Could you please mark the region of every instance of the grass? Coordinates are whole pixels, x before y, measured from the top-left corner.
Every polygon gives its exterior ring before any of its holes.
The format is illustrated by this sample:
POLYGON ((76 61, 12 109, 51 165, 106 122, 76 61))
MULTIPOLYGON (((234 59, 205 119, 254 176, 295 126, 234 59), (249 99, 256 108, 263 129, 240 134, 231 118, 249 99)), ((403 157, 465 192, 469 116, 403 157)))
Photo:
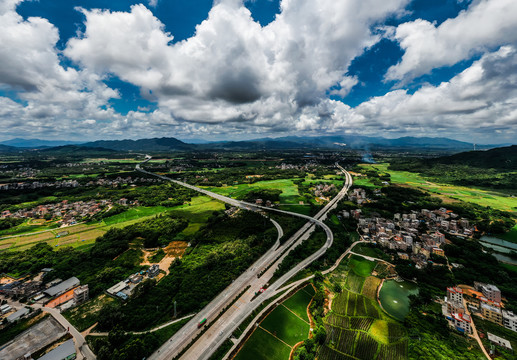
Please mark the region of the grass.
POLYGON ((376 264, 376 263, 363 258, 358 256, 353 255, 350 259, 349 264, 350 267, 355 274, 362 277, 367 277, 370 275, 376 264))
POLYGON ((260 326, 285 342, 291 346, 293 346, 300 341, 306 339, 309 333, 309 324, 298 317, 290 311, 284 306, 279 306, 262 322, 260 326))
POLYGON ((501 235, 497 235, 497 237, 510 242, 517 243, 517 225, 516 225, 506 233, 501 235))
MULTIPOLYGON (((488 206, 495 209, 512 212, 517 212, 517 198, 510 197, 498 192, 455 185, 434 183, 426 180, 418 174, 405 171, 400 171, 388 170, 388 163, 381 164, 362 164, 362 168, 372 168, 381 172, 386 172, 390 174, 392 183, 397 184, 405 184, 431 192, 443 198, 458 200, 474 203, 483 206, 488 206)), ((511 236, 517 236, 517 229, 516 234, 511 236)))
POLYGON ((274 337, 261 328, 257 328, 234 359, 237 360, 287 360, 291 351, 291 347, 290 347, 274 337))
POLYGON ((259 359, 262 360, 284 360, 288 359, 292 346, 301 341, 307 339, 310 327, 308 322, 307 307, 315 292, 311 285, 309 285, 304 288, 299 290, 293 295, 272 311, 261 323, 246 342, 235 358, 237 360, 259 359))
POLYGON ((517 275, 517 265, 513 265, 505 263, 501 263, 499 264, 508 270, 515 272, 517 275))
POLYGON ((90 300, 79 306, 65 312, 63 314, 68 321, 79 331, 83 331, 95 324, 97 321, 98 311, 107 304, 116 301, 115 299, 109 296, 102 294, 95 298, 90 300))
POLYGON ((223 210, 225 208, 224 204, 207 196, 201 196, 193 198, 189 204, 181 205, 172 209, 170 212, 172 215, 184 218, 189 221, 189 225, 178 235, 180 240, 182 236, 191 235, 195 233, 203 226, 214 211, 223 210))
MULTIPOLYGON (((85 250, 90 248, 97 238, 105 233, 111 228, 121 228, 153 217, 166 212, 170 212, 175 216, 186 218, 189 222, 189 225, 181 234, 187 235, 195 233, 204 224, 214 211, 224 209, 224 204, 205 196, 193 197, 190 203, 171 208, 160 206, 131 208, 124 212, 107 218, 101 222, 75 225, 64 228, 49 229, 47 226, 42 228, 48 231, 37 234, 33 234, 29 233, 6 239, 0 240, 0 250, 14 250, 18 251, 27 249, 40 242, 46 242, 54 248, 58 248, 64 246, 69 246, 85 250), (67 230, 68 234, 60 237, 56 237, 57 233, 67 230)), ((33 229, 31 232, 41 231, 42 225, 24 225, 33 229)))
POLYGON ((160 206, 156 206, 152 207, 139 207, 131 208, 119 214, 104 219, 104 224, 109 226, 110 225, 118 224, 124 222, 126 222, 137 219, 140 219, 144 217, 150 217, 157 214, 162 213, 170 209, 166 207, 160 206))
MULTIPOLYGON (((307 313, 307 307, 313 295, 311 295, 307 291, 300 290, 297 292, 284 302, 283 305, 290 309, 293 312, 304 320, 308 322, 309 320, 307 313)), ((312 289, 312 286, 307 286, 312 289)))

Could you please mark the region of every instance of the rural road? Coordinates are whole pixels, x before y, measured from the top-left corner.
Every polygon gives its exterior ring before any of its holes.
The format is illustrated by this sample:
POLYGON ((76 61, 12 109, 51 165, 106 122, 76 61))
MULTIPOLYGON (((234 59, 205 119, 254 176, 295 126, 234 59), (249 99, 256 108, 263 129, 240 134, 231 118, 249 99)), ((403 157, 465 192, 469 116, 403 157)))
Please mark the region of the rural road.
POLYGON ((352 183, 352 178, 344 169, 337 164, 336 165, 346 176, 345 184, 342 190, 314 217, 299 214, 261 206, 236 200, 183 182, 145 171, 140 165, 150 160, 151 156, 146 156, 146 160, 136 166, 137 170, 163 179, 191 189, 234 206, 253 211, 265 210, 303 218, 309 221, 289 239, 280 246, 273 247, 257 261, 201 311, 167 342, 148 359, 153 360, 169 360, 179 355, 184 348, 194 341, 191 347, 183 354, 182 359, 206 359, 227 339, 243 320, 248 316, 263 302, 266 297, 261 295, 257 297, 255 295, 272 277, 277 268, 288 253, 287 249, 300 243, 308 238, 316 225, 321 226, 327 235, 327 240, 322 248, 301 262, 294 268, 278 279, 268 288, 267 293, 274 292, 293 276, 322 255, 333 243, 333 234, 329 227, 323 223, 327 214, 346 194, 352 183), (211 325, 204 333, 198 327, 198 323, 205 317, 211 325), (264 268, 269 268, 261 276, 257 277, 264 268), (250 288, 240 295, 249 284, 250 288), (239 297, 233 304, 229 306, 237 297, 239 297))
POLYGON ((42 310, 50 314, 73 336, 74 340, 74 344, 76 349, 77 355, 77 359, 82 360, 80 359, 95 360, 96 357, 88 346, 84 338, 80 332, 71 325, 68 321, 58 310, 51 308, 47 308, 43 307, 42 310))

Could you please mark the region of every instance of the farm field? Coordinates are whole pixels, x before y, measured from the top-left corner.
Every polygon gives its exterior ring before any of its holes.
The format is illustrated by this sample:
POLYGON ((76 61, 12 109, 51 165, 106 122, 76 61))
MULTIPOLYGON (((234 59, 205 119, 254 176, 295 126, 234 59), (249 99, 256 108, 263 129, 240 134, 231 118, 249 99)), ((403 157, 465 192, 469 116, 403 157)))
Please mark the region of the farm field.
POLYGON ((408 339, 404 328, 395 320, 384 313, 377 303, 376 298, 377 288, 382 280, 370 275, 371 271, 375 268, 376 263, 353 255, 326 278, 329 284, 340 284, 342 291, 334 294, 331 305, 331 310, 323 320, 327 331, 327 337, 325 343, 319 350, 318 359, 325 360, 357 359, 364 360, 375 359, 398 360, 406 359, 408 352, 408 339))
POLYGON ((235 358, 237 360, 246 360, 250 359, 263 360, 288 360, 292 347, 297 343, 304 340, 308 337, 310 327, 306 309, 314 294, 314 290, 311 285, 307 285, 305 288, 301 289, 288 299, 276 308, 264 319, 246 342, 235 358))
POLYGON ((22 235, 0 237, 0 250, 25 250, 40 242, 46 242, 54 248, 58 248, 62 246, 71 246, 76 248, 87 249, 94 243, 97 237, 101 236, 108 231, 111 227, 121 228, 143 220, 151 218, 158 214, 170 211, 174 215, 183 217, 189 220, 189 225, 181 234, 191 234, 198 230, 206 221, 213 211, 224 209, 224 204, 205 196, 199 196, 192 199, 190 203, 171 208, 161 206, 132 208, 123 213, 109 217, 98 223, 80 224, 67 227, 41 230, 41 225, 35 225, 35 231, 22 235), (67 234, 59 235, 59 234, 67 231, 67 234))
POLYGON ((224 187, 203 187, 216 193, 234 198, 239 198, 249 192, 249 191, 265 189, 272 190, 281 190, 280 201, 282 203, 290 203, 295 204, 306 199, 299 195, 298 186, 294 184, 293 179, 282 179, 278 180, 260 181, 250 184, 244 184, 232 185, 224 187))
POLYGON ((489 206, 495 209, 512 212, 517 212, 517 198, 506 196, 496 192, 460 186, 445 184, 441 184, 430 182, 424 179, 418 174, 405 171, 400 171, 388 170, 388 163, 381 164, 362 164, 362 168, 372 168, 381 172, 386 172, 390 174, 392 183, 397 184, 405 184, 428 191, 443 197, 460 200, 477 204, 483 206, 489 206))

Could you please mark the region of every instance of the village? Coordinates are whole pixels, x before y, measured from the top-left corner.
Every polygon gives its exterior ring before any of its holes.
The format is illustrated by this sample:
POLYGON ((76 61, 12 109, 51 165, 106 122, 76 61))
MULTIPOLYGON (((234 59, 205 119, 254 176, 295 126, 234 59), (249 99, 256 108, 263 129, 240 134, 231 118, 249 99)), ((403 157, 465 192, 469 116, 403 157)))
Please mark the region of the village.
MULTIPOLYGON (((74 225, 81 221, 88 219, 104 210, 109 211, 115 204, 110 200, 97 200, 70 202, 65 200, 56 203, 40 205, 31 209, 22 209, 12 213, 8 210, 1 211, 0 219, 10 218, 21 219, 34 219, 57 220, 57 225, 64 226, 74 225)), ((121 206, 139 206, 138 200, 130 201, 124 198, 122 198, 115 202, 115 203, 121 206)))
MULTIPOLYGON (((434 263, 431 259, 432 255, 445 256, 442 246, 447 241, 445 234, 463 237, 471 237, 476 229, 470 224, 468 219, 462 218, 450 210, 443 208, 436 210, 423 209, 406 214, 395 213, 393 219, 386 219, 377 214, 373 213, 368 217, 364 216, 361 209, 357 209, 350 211, 342 211, 341 215, 345 218, 354 218, 358 223, 358 230, 364 239, 377 244, 384 248, 396 251, 399 258, 412 261, 420 269, 434 263)), ((361 204, 368 199, 364 190, 356 187, 349 196, 350 201, 361 204)), ((461 266, 456 264, 450 264, 454 266, 461 266)))
POLYGON ((116 188, 125 185, 133 185, 145 183, 147 184, 152 183, 158 183, 162 181, 157 178, 153 178, 137 177, 133 178, 129 176, 127 177, 118 177, 114 179, 102 178, 95 180, 91 180, 85 183, 75 180, 58 180, 47 182, 34 181, 18 182, 12 182, 0 184, 0 190, 32 190, 44 188, 53 188, 57 189, 64 188, 91 187, 96 186, 100 186, 116 188))

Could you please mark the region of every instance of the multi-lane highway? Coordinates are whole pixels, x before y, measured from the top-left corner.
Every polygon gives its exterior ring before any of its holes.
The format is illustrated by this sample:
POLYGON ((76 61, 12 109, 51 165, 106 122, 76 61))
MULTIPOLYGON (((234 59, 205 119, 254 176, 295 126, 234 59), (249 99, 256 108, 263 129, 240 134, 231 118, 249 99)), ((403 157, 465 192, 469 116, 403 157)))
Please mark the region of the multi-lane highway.
MULTIPOLYGON (((187 345, 196 339, 190 348, 183 354, 182 359, 206 359, 228 338, 241 322, 259 306, 269 294, 273 293, 298 272, 322 255, 332 245, 333 239, 332 231, 323 222, 328 212, 335 207, 344 196, 352 184, 352 178, 343 168, 336 164, 340 170, 344 173, 346 178, 344 187, 315 217, 311 217, 299 214, 261 206, 240 201, 202 189, 186 183, 146 171, 138 164, 136 169, 144 173, 155 176, 199 192, 234 206, 254 211, 271 211, 304 218, 309 221, 289 239, 279 246, 274 246, 201 311, 165 344, 149 358, 155 360, 161 360, 170 359, 178 356, 187 345), (269 287, 264 295, 255 296, 271 278, 279 265, 288 253, 288 249, 296 246, 308 238, 316 225, 323 228, 327 237, 325 244, 320 249, 277 280, 269 287), (208 319, 210 327, 202 334, 197 324, 204 318, 208 319), (223 312, 237 297, 239 297, 230 308, 223 312), (241 293, 249 284, 249 289, 242 294, 241 293), (265 272, 260 276, 257 275, 267 268, 265 272)), ((145 164, 152 157, 146 156, 145 164)), ((274 225, 281 231, 279 224, 274 225)))

